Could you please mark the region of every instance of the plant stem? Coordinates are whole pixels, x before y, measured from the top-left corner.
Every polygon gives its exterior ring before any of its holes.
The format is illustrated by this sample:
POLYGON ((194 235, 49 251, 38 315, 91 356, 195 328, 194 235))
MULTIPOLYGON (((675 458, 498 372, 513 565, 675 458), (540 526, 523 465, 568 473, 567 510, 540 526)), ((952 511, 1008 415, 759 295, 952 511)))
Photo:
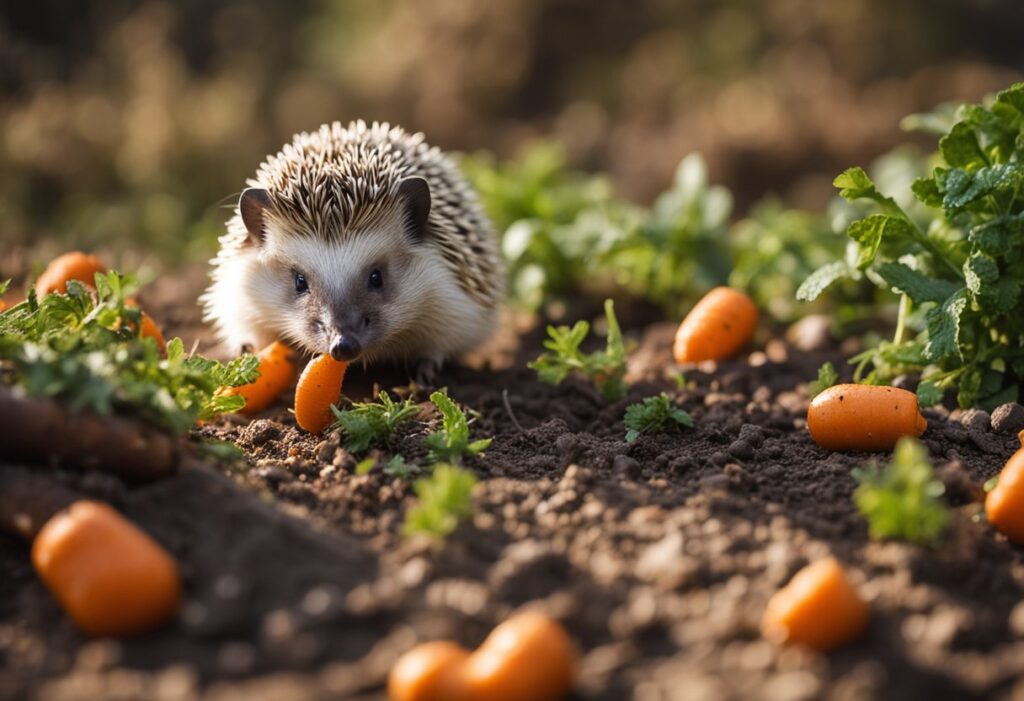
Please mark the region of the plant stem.
POLYGON ((904 335, 906 319, 910 312, 912 303, 908 295, 902 294, 899 305, 897 323, 893 341, 894 345, 902 344, 904 335))

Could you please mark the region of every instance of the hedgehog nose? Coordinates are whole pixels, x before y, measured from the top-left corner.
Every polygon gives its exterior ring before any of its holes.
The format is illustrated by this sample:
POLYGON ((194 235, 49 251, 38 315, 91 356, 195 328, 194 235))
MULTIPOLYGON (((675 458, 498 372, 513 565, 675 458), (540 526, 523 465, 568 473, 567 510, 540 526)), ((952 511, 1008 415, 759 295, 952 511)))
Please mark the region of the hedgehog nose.
POLYGON ((357 357, 361 351, 361 347, 357 339, 350 335, 343 335, 335 338, 332 342, 330 348, 330 354, 336 361, 350 361, 357 357))

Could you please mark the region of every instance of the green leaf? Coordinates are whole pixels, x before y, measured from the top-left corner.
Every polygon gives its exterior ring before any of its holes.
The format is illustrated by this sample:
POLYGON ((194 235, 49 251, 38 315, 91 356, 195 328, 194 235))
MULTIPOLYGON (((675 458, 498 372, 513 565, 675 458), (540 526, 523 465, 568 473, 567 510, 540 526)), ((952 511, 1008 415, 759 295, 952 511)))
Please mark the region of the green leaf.
POLYGON ((928 334, 928 340, 925 349, 925 356, 932 361, 938 361, 947 357, 961 358, 960 339, 962 316, 967 307, 966 289, 961 289, 948 299, 940 306, 930 309, 926 315, 928 334))
POLYGON ((641 434, 645 434, 665 432, 671 428, 686 427, 691 427, 695 424, 692 418, 688 413, 673 405, 669 395, 662 393, 656 396, 645 398, 642 402, 629 405, 625 410, 624 425, 627 430, 625 440, 631 443, 638 439, 641 434))
POLYGON ((380 391, 376 402, 353 403, 349 408, 343 410, 331 406, 335 419, 329 430, 341 430, 345 435, 345 446, 348 451, 355 454, 362 453, 371 447, 388 448, 402 426, 414 419, 419 410, 410 397, 400 402, 395 402, 386 391, 380 391))
POLYGON ((949 509, 941 499, 944 489, 942 482, 936 479, 925 448, 916 439, 904 437, 897 443, 892 460, 886 469, 875 465, 853 471, 853 475, 859 484, 854 494, 854 500, 860 512, 868 522, 870 536, 875 539, 897 539, 933 546, 942 535, 950 522, 949 509))
POLYGON ((473 515, 472 492, 477 482, 476 477, 470 472, 455 466, 442 464, 435 467, 431 475, 417 480, 414 484, 414 489, 418 497, 418 503, 407 512, 403 530, 407 535, 418 534, 425 534, 436 539, 442 539, 454 531, 459 521, 473 515))
POLYGON ((461 408, 448 397, 446 389, 442 389, 431 394, 430 398, 442 415, 442 429, 429 434, 424 440, 424 444, 428 451, 428 461, 433 462, 460 462, 463 457, 471 457, 481 454, 490 444, 492 439, 487 438, 469 442, 469 424, 461 408))
POLYGON ((904 214, 893 198, 881 194, 871 179, 861 167, 853 167, 848 169, 834 179, 833 185, 840 190, 840 196, 851 202, 861 199, 868 199, 874 201, 880 205, 884 213, 893 216, 906 218, 904 214))
POLYGON ((839 376, 831 362, 825 362, 818 370, 817 380, 810 383, 809 388, 810 397, 813 398, 825 390, 835 385, 839 381, 839 376))
POLYGON ((803 301, 813 301, 826 289, 838 280, 853 277, 853 270, 843 261, 838 261, 826 265, 813 272, 799 287, 796 294, 797 299, 803 301))
POLYGON ((984 167, 974 172, 968 172, 959 168, 954 168, 947 173, 939 189, 943 191, 942 205, 950 210, 964 207, 983 197, 1018 187, 1022 178, 1021 168, 1017 165, 999 164, 988 167, 984 167))
POLYGON ((848 235, 859 244, 857 267, 862 271, 870 266, 875 259, 883 239, 890 238, 903 238, 909 240, 914 236, 911 227, 905 219, 887 215, 876 214, 851 223, 847 231, 848 235))
POLYGON ((919 384, 916 392, 920 406, 925 407, 933 406, 941 402, 944 396, 944 390, 934 383, 927 380, 923 380, 919 384))
POLYGON ((900 292, 908 295, 916 305, 928 302, 942 303, 958 290, 958 286, 954 283, 939 279, 931 278, 903 263, 893 262, 887 262, 879 265, 876 271, 887 283, 900 292))
POLYGON ((974 129, 969 123, 961 122, 954 126, 950 132, 939 141, 939 147, 945 161, 950 166, 954 168, 971 168, 975 169, 988 165, 988 160, 980 146, 974 129))
POLYGON ((360 476, 367 474, 372 470, 376 463, 376 457, 370 456, 358 462, 355 468, 355 474, 360 476))

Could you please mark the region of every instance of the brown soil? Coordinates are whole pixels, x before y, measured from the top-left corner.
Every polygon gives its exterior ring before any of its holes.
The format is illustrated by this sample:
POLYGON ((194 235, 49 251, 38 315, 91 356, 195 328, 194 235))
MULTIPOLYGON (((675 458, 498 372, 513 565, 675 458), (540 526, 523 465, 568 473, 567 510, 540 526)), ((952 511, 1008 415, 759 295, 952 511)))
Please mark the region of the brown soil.
MULTIPOLYGON (((979 490, 1019 445, 1015 436, 994 433, 985 415, 930 411, 925 441, 955 507, 955 526, 939 548, 872 542, 853 504, 851 470, 873 457, 820 450, 805 431, 806 384, 823 360, 843 357, 839 352, 799 353, 780 341, 712 370, 688 372, 683 390, 669 378, 671 325, 639 325, 624 311, 635 340, 629 396, 609 404, 581 381, 544 386, 524 364, 540 350, 540 330, 523 334, 520 347, 490 356, 499 369, 448 367, 440 379, 456 399, 479 413, 474 435, 495 437, 485 457, 468 463, 482 480, 475 497, 476 515, 439 547, 401 536, 402 515, 413 500, 411 485, 375 469, 362 477, 334 436, 322 440, 299 431, 283 403, 252 422, 228 418, 202 432, 236 440, 249 456, 244 467, 188 466, 172 479, 131 487, 110 476, 65 474, 61 479, 120 508, 172 551, 183 567, 187 600, 175 622, 158 633, 128 641, 89 641, 77 633, 33 574, 24 542, 0 537, 0 697, 52 699, 383 699, 386 673, 397 656, 420 640, 447 637, 473 647, 500 621, 522 605, 540 608, 562 620, 581 648, 578 699, 870 699, 1009 698, 1024 691, 1024 557, 980 518, 979 490), (757 627, 766 600, 803 565, 830 552, 847 564, 872 605, 873 619, 863 638, 827 656, 763 641, 757 627), (696 428, 624 443, 624 406, 659 391, 668 391, 695 417, 696 428)), ((169 334, 208 341, 193 302, 203 278, 199 270, 151 286, 140 301, 169 334)), ((392 387, 391 375, 377 371, 348 379, 347 394, 366 392, 372 380, 392 387)), ((419 437, 410 434, 398 446, 408 459, 416 459, 419 437)))

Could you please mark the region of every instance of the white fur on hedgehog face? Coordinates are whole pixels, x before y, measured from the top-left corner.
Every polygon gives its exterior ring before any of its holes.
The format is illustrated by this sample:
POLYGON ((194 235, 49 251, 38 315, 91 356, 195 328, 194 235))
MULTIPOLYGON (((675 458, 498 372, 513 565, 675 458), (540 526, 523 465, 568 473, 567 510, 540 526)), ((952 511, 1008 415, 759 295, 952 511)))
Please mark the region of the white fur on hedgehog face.
POLYGON ((267 324, 276 328, 280 337, 312 354, 328 353, 339 336, 354 338, 361 350, 359 358, 366 362, 388 355, 398 346, 407 349, 416 329, 423 326, 422 314, 428 314, 446 296, 438 286, 438 262, 430 246, 412 240, 405 232, 404 225, 397 213, 393 219, 377 222, 371 229, 353 232, 342 240, 330 240, 283 231, 280 224, 268 222, 266 237, 256 257, 256 269, 246 282, 254 287, 252 297, 265 301, 263 315, 267 324), (296 285, 300 275, 304 285, 296 285))

